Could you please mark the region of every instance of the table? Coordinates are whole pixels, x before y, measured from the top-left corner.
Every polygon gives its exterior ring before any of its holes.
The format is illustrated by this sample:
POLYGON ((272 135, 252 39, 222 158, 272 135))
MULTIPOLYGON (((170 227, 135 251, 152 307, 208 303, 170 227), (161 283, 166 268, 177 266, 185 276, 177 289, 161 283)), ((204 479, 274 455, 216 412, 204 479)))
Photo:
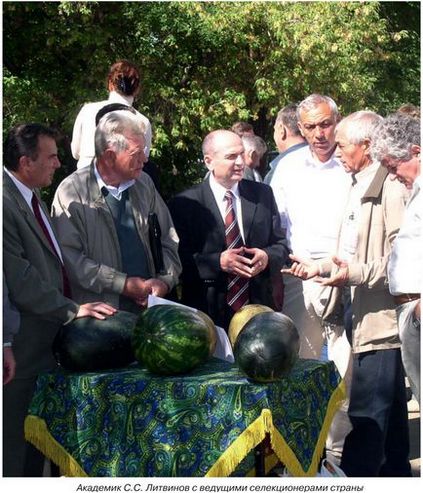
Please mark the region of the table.
POLYGON ((145 477, 244 476, 250 474, 254 467, 254 449, 268 435, 274 455, 274 463, 279 459, 293 476, 315 476, 323 450, 328 430, 333 416, 344 397, 343 383, 332 362, 321 362, 313 360, 299 360, 289 375, 277 382, 266 384, 252 383, 241 374, 236 365, 213 358, 190 374, 174 377, 154 376, 137 364, 121 370, 92 373, 69 373, 61 369, 39 375, 35 393, 25 423, 25 437, 61 468, 62 474, 69 476, 120 477, 145 477))

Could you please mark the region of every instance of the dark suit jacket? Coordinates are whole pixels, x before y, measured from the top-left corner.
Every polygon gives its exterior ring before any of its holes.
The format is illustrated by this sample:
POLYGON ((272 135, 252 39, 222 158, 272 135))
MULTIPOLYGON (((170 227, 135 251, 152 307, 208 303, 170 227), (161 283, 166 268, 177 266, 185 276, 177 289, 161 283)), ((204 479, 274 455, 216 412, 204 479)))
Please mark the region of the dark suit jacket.
MULTIPOLYGON (((16 378, 24 378, 33 377, 42 370, 49 369, 55 365, 51 349, 52 341, 60 325, 73 319, 80 306, 62 295, 62 275, 60 261, 52 250, 33 213, 8 175, 3 172, 3 269, 9 291, 11 301, 21 314, 20 329, 13 342, 13 349, 16 361, 16 378)), ((41 204, 48 218, 49 216, 44 204, 41 204)))
MULTIPOLYGON (((183 303, 208 313, 217 325, 227 328, 231 315, 226 302, 227 274, 220 269, 220 254, 226 249, 224 223, 207 179, 201 183, 179 194, 170 201, 169 206, 176 230, 180 238, 179 253, 183 268, 181 278, 183 303)), ((288 255, 287 243, 280 226, 279 215, 272 191, 269 186, 243 179, 239 184, 239 192, 241 197, 243 226, 246 246, 263 249, 269 255, 269 267, 250 281, 250 303, 258 303, 274 307, 270 274, 281 269, 288 255)))

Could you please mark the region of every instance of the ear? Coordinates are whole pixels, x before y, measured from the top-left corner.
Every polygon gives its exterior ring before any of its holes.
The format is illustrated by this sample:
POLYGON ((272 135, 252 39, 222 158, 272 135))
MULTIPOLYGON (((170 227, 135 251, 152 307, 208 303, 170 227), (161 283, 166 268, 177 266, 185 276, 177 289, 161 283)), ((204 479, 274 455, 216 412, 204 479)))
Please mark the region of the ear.
POLYGON ((297 124, 301 134, 304 138, 306 138, 304 133, 303 130, 302 124, 299 120, 297 124))
POLYGON ((370 149, 371 143, 370 139, 366 138, 365 138, 362 143, 363 150, 365 155, 370 155, 370 149))
POLYGON ((19 158, 18 170, 23 170, 27 169, 31 164, 31 160, 30 157, 24 155, 19 158))
POLYGON ((116 161, 116 153, 114 149, 110 148, 109 148, 105 150, 103 154, 103 160, 109 165, 114 166, 114 165, 116 161))
POLYGON ((206 166, 209 171, 212 171, 214 167, 213 164, 213 157, 207 154, 204 157, 204 162, 206 166))
POLYGON ((286 140, 286 139, 288 135, 288 128, 284 125, 282 125, 281 138, 282 140, 286 140))
POLYGON ((420 146, 416 144, 413 144, 411 147, 411 151, 413 155, 413 156, 420 157, 420 146))

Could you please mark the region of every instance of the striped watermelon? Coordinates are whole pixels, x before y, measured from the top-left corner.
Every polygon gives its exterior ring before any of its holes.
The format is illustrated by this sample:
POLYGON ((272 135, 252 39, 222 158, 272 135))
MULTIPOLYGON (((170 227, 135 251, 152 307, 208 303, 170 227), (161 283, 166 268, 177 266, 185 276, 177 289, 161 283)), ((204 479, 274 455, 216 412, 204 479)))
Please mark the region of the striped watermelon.
POLYGON ((157 374, 166 375, 185 373, 190 371, 208 359, 216 340, 211 335, 210 327, 206 319, 197 313, 187 308, 173 305, 157 305, 149 308, 142 313, 134 330, 132 343, 136 359, 150 371, 157 374))

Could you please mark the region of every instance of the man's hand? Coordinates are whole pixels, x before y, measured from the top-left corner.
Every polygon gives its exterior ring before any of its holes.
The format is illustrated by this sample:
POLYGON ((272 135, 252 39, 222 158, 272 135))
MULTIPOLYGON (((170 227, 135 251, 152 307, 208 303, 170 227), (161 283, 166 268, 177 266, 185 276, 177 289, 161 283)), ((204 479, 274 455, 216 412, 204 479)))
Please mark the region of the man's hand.
POLYGON ((342 260, 335 256, 332 257, 332 261, 338 268, 335 274, 328 278, 322 278, 316 279, 316 282, 319 282, 322 286, 326 286, 343 287, 347 282, 349 278, 349 274, 348 263, 342 260))
POLYGON ((13 352, 12 347, 3 347, 3 385, 5 385, 12 381, 15 375, 16 364, 13 352))
POLYGON ((80 318, 89 316, 98 319, 103 320, 110 316, 115 314, 117 310, 113 307, 105 303, 101 302, 95 302, 91 303, 80 305, 78 312, 75 318, 80 318))
POLYGON ((269 259, 267 254, 264 250, 257 248, 249 248, 245 247, 244 252, 250 257, 251 265, 251 269, 252 277, 256 276, 267 268, 269 259))
POLYGON ((290 268, 281 269, 281 273, 290 275, 305 280, 310 279, 314 277, 319 276, 320 271, 318 262, 310 260, 303 259, 295 255, 291 254, 289 256, 293 262, 290 268))
MULTIPOLYGON (((167 284, 161 280, 156 278, 152 278, 145 281, 145 284, 151 289, 150 293, 155 296, 162 297, 166 296, 169 290, 169 288, 167 284)), ((148 296, 144 298, 135 299, 135 301, 139 306, 146 307, 148 302, 148 296)))
POLYGON ((241 247, 236 249, 229 249, 222 252, 220 256, 220 266, 223 271, 234 275, 238 275, 244 278, 251 278, 253 272, 252 263, 251 259, 244 256, 245 247, 241 247))
POLYGON ((147 302, 149 294, 152 294, 152 288, 151 283, 148 283, 148 281, 139 277, 127 277, 124 288, 122 294, 134 300, 137 304, 141 306, 145 306, 147 302))
POLYGON ((421 299, 419 299, 414 309, 414 311, 415 317, 419 320, 421 320, 421 299))

